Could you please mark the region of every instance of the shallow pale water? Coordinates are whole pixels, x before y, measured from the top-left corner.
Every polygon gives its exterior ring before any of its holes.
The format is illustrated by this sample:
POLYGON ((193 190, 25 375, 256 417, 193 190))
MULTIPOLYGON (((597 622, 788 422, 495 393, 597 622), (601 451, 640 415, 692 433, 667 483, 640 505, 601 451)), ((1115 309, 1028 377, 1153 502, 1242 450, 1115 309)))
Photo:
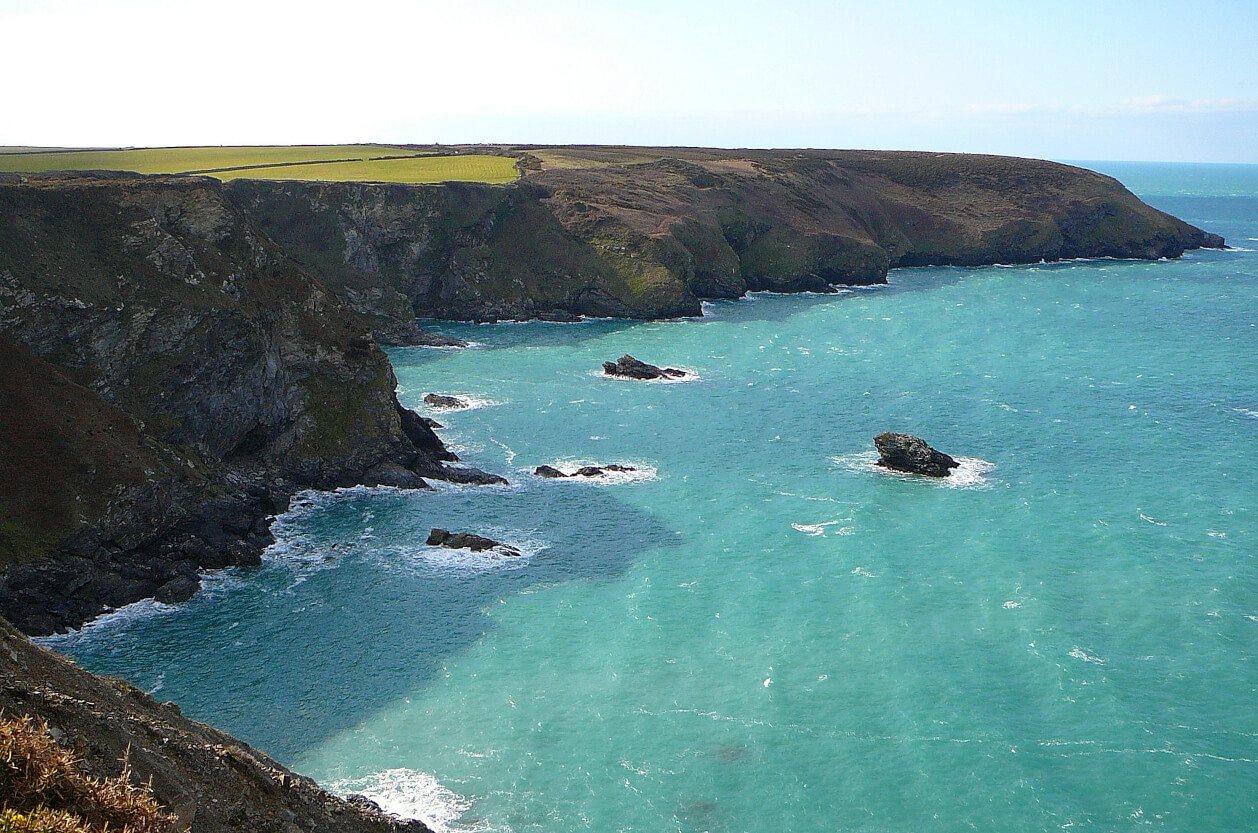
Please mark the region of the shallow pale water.
MULTIPOLYGON (((513 487, 410 493, 365 489, 311 497, 280 522, 281 541, 260 570, 209 579, 209 591, 177 609, 143 604, 53 644, 94 670, 124 675, 340 791, 363 791, 450 831, 996 831, 1057 829, 1223 831, 1258 828, 1258 284, 1258 253, 1196 252, 1177 262, 1088 261, 1026 267, 898 270, 890 287, 831 296, 767 296, 710 305, 703 321, 447 326, 482 345, 469 351, 395 350, 402 401, 416 406, 426 391, 472 395, 481 408, 435 414, 465 461, 509 476, 513 487), (871 438, 882 430, 907 430, 968 461, 960 482, 936 482, 875 471, 871 438), (459 555, 422 546, 430 526, 488 533, 523 550, 522 558, 459 555), (625 353, 698 372, 697 381, 658 385, 603 379, 598 366, 625 353), (643 471, 607 484, 534 480, 536 464, 625 462, 643 471)), ((1221 167, 1114 166, 1147 199, 1248 249, 1258 246, 1258 176, 1221 167)))

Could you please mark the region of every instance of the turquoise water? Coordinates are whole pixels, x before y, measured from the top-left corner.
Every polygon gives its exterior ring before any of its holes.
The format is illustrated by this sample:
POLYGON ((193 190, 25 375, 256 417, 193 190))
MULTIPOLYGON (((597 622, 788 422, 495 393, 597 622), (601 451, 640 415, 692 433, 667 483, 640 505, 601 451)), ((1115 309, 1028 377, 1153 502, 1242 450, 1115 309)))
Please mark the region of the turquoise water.
MULTIPOLYGON (((210 578, 207 592, 174 609, 143 603, 53 644, 94 670, 124 675, 340 791, 363 791, 448 831, 773 831, 1256 830, 1258 819, 1258 253, 1198 252, 1172 263, 1092 261, 1022 267, 898 270, 889 287, 830 296, 764 296, 710 305, 704 320, 446 327, 481 344, 471 351, 395 350, 402 401, 416 405, 426 391, 470 395, 477 408, 436 415, 464 460, 511 478, 511 488, 440 488, 433 494, 359 489, 307 498, 279 523, 281 541, 260 570, 210 578), (874 470, 871 437, 882 430, 908 430, 966 461, 960 482, 928 481, 874 470), (523 557, 461 556, 422 545, 431 526, 486 532, 522 549, 523 557), (666 385, 601 378, 600 362, 624 354, 697 371, 698 380, 666 385), (629 462, 641 471, 612 483, 539 481, 527 474, 536 464, 629 462)), ((1114 166, 1150 202, 1257 250, 1258 178, 1217 167, 1114 166)))

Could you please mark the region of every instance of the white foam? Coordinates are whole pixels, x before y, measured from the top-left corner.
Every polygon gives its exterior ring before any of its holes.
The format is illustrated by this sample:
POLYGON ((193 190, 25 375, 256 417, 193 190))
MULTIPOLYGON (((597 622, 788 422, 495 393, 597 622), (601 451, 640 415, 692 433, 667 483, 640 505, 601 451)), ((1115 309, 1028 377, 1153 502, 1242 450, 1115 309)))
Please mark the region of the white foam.
POLYGON ((1235 408, 1232 410, 1250 418, 1258 419, 1258 410, 1254 410, 1243 408, 1235 408))
POLYGON ((384 557, 390 564, 405 563, 428 570, 435 570, 443 572, 482 573, 497 570, 509 570, 520 569, 528 565, 532 558, 549 546, 544 540, 514 531, 506 531, 490 528, 484 533, 501 542, 503 546, 481 552, 421 544, 417 546, 394 546, 387 549, 384 557), (510 547, 520 554, 511 556, 504 551, 504 547, 510 547))
POLYGON ((79 630, 72 629, 62 634, 32 638, 36 643, 64 653, 68 649, 83 642, 109 636, 125 629, 133 623, 173 613, 178 608, 174 605, 167 605, 152 599, 145 599, 105 613, 86 623, 79 630))
POLYGON ((936 478, 895 471, 878 465, 879 454, 875 452, 860 452, 831 457, 832 462, 853 472, 866 473, 873 473, 886 476, 931 482, 943 487, 965 489, 989 488, 992 484, 986 475, 995 468, 994 464, 979 458, 965 457, 954 457, 960 465, 946 477, 936 478))
MULTIPOLYGON (((844 518, 813 524, 790 523, 793 528, 811 537, 824 537, 827 533, 827 527, 851 522, 851 518, 844 518)), ((855 528, 850 526, 839 527, 837 531, 838 535, 849 535, 855 533, 855 528)))
POLYGON ((1102 665, 1106 664, 1107 660, 1098 656, 1090 654, 1080 647, 1076 646, 1069 652, 1069 656, 1087 662, 1102 665))
POLYGON ((421 402, 424 408, 435 413, 450 413, 496 407, 505 404, 504 402, 481 396, 464 394, 450 394, 464 403, 463 405, 450 407, 434 406, 421 402))
MULTIPOLYGON (((592 477, 580 476, 571 476, 582 467, 591 466, 605 466, 610 464, 576 460, 562 460, 549 464, 554 468, 569 476, 562 478, 534 478, 556 483, 583 483, 587 485, 600 486, 621 485, 659 480, 660 476, 656 467, 645 463, 631 462, 621 462, 620 465, 633 468, 634 471, 619 472, 615 471, 605 472, 601 475, 592 477)), ((522 470, 532 477, 532 470, 522 470)))
POLYGON ((470 826, 459 824, 460 820, 471 807, 470 801, 445 787, 429 774, 405 768, 395 768, 359 778, 337 780, 326 785, 328 790, 338 795, 361 794, 376 802, 385 811, 401 818, 420 820, 435 833, 487 833, 490 829, 483 821, 470 826))
POLYGON ((605 379, 620 382, 631 382, 643 384, 679 384, 700 381, 702 377, 698 372, 692 369, 682 367, 673 369, 682 370, 686 374, 682 377, 662 377, 654 379, 636 379, 628 377, 609 374, 602 370, 592 370, 589 374, 605 379))

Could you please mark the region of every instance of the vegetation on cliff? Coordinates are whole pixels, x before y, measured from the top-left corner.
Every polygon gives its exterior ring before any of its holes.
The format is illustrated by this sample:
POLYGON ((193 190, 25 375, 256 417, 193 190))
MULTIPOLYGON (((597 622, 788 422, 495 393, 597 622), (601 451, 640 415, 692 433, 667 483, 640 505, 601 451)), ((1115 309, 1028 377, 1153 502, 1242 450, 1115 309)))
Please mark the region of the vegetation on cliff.
POLYGON ((263 753, 226 734, 189 719, 172 703, 159 704, 153 697, 123 681, 92 675, 51 651, 38 647, 0 618, 0 748, 0 807, 25 815, 41 806, 69 814, 83 823, 65 831, 101 831, 106 820, 112 832, 129 822, 136 833, 172 829, 203 833, 246 831, 289 833, 299 830, 324 830, 342 833, 427 833, 428 828, 419 821, 404 821, 327 794, 308 778, 298 776, 263 753))
POLYGON ((58 743, 46 723, 27 717, 16 718, 0 715, 0 833, 143 833, 162 833, 173 828, 174 818, 162 812, 145 785, 132 785, 126 766, 117 777, 97 779, 85 774, 77 757, 58 743))

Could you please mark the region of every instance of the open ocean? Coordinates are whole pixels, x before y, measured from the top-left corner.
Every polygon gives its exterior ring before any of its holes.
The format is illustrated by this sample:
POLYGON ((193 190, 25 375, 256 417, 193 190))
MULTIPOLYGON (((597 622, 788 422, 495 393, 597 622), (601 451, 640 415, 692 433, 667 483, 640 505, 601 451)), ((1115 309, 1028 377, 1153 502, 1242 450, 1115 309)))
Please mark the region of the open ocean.
POLYGON ((703 320, 441 326, 478 344, 472 350, 392 350, 403 404, 418 406, 425 391, 470 396, 476 408, 438 414, 443 436, 468 463, 509 477, 510 488, 450 487, 426 493, 360 489, 305 496, 275 527, 280 539, 260 569, 210 576, 205 591, 183 606, 140 603, 50 644, 94 671, 120 675, 257 746, 338 793, 359 792, 450 833, 965 831, 1258 831, 1258 252, 1258 167, 1095 163, 1152 204, 1224 237, 1236 250, 1197 252, 1166 262, 1095 260, 1011 267, 898 269, 887 288, 709 303, 703 320), (959 477, 940 482, 875 470, 872 437, 885 429, 914 433, 965 462, 959 477), (601 377, 600 364, 624 354, 698 372, 694 382, 638 383, 601 377), (485 533, 520 548, 521 558, 456 553, 423 545, 432 526, 485 533), (640 471, 602 483, 535 480, 535 465, 626 462, 640 471))

